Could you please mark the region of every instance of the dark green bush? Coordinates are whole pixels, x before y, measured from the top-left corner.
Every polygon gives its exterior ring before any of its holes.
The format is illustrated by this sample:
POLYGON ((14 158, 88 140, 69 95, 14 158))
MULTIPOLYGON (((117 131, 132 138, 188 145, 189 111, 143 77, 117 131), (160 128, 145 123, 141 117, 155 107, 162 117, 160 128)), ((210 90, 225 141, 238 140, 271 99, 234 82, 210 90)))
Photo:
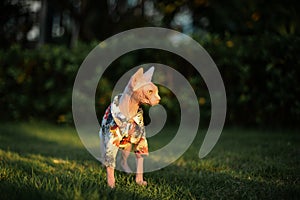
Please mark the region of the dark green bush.
MULTIPOLYGON (((300 90, 299 86, 300 62, 298 55, 300 51, 300 38, 294 35, 270 35, 266 34, 245 36, 237 36, 226 34, 222 37, 216 35, 208 34, 204 36, 194 36, 207 50, 217 65, 223 78, 227 94, 228 105, 227 124, 231 125, 262 126, 299 127, 300 113, 300 90)), ((35 49, 23 49, 18 46, 12 46, 6 50, 0 50, 0 92, 1 120, 22 120, 30 118, 41 118, 53 121, 66 122, 72 122, 71 97, 73 83, 78 69, 83 60, 96 44, 80 44, 76 47, 71 49, 64 46, 53 45, 40 47, 35 49)), ((197 94, 201 105, 201 120, 209 123, 210 115, 210 100, 203 81, 199 75, 195 76, 195 69, 182 59, 175 60, 173 55, 166 53, 162 54, 152 50, 145 50, 144 54, 140 52, 124 55, 111 65, 117 67, 114 75, 105 72, 103 79, 100 80, 97 93, 96 108, 100 117, 109 103, 113 86, 118 78, 128 69, 139 64, 149 62, 160 62, 175 68, 188 78, 197 94)), ((177 102, 167 90, 163 94, 166 98, 162 102, 169 109, 173 119, 179 119, 179 114, 177 106, 177 102)))
POLYGON ((70 121, 71 113, 71 100, 72 86, 78 69, 85 56, 92 48, 87 45, 80 45, 77 49, 72 49, 62 46, 45 46, 32 50, 26 49, 22 49, 18 46, 13 46, 9 49, 0 51, 1 58, 0 63, 1 67, 0 72, 0 83, 1 98, 0 102, 2 115, 1 116, 2 119, 25 119, 31 117, 35 117, 53 120, 59 120, 63 121, 69 119, 70 121))
POLYGON ((245 37, 239 36, 227 36, 221 40, 219 37, 211 38, 208 42, 204 43, 205 47, 215 61, 221 72, 226 88, 228 104, 228 111, 227 120, 230 124, 247 125, 257 125, 271 127, 287 126, 292 127, 299 126, 297 122, 300 120, 300 87, 299 89, 300 61, 298 55, 300 51, 300 38, 294 35, 276 35, 264 34, 260 35, 254 35, 245 37))

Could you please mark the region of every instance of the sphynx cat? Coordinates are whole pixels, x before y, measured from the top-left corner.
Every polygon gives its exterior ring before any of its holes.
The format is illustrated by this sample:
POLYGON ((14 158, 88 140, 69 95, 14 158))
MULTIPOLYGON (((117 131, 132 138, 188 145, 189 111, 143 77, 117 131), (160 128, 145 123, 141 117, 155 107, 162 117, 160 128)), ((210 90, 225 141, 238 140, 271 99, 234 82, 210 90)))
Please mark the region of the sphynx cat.
POLYGON ((100 137, 102 152, 102 163, 106 166, 107 176, 107 183, 109 187, 114 188, 115 186, 115 182, 114 171, 116 163, 116 156, 119 149, 122 149, 122 156, 121 165, 125 172, 132 172, 127 163, 127 159, 133 146, 136 158, 136 183, 140 185, 147 185, 147 182, 143 178, 143 156, 148 156, 148 147, 143 119, 143 111, 140 106, 143 104, 147 104, 151 106, 157 105, 160 101, 160 97, 158 93, 158 88, 151 81, 154 70, 152 66, 147 72, 143 73, 143 68, 141 68, 132 76, 123 93, 115 97, 110 105, 106 110, 105 114, 102 121, 101 128, 99 133, 100 137))

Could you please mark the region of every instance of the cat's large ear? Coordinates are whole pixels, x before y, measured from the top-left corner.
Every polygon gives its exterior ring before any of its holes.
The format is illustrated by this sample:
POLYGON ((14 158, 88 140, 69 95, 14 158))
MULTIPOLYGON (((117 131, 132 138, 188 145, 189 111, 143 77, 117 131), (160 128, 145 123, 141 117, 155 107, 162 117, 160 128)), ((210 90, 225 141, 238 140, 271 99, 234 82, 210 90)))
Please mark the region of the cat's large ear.
POLYGON ((143 77, 146 82, 151 82, 151 81, 153 74, 155 68, 154 67, 153 65, 151 68, 144 73, 143 77))
POLYGON ((141 81, 143 81, 143 68, 139 68, 137 72, 131 77, 130 82, 129 84, 132 90, 134 91, 137 86, 138 86, 141 81))

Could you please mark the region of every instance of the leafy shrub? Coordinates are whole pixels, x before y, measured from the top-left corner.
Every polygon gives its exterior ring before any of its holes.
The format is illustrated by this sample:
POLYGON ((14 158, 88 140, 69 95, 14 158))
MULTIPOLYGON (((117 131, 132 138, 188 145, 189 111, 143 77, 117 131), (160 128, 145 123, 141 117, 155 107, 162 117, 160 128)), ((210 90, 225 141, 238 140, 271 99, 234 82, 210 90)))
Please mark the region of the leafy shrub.
MULTIPOLYGON (((300 113, 300 90, 299 86, 300 60, 297 55, 300 51, 300 38, 294 35, 270 35, 266 33, 259 35, 238 36, 227 34, 222 37, 214 34, 198 35, 193 37, 200 42, 213 58, 219 69, 223 78, 227 94, 228 107, 227 124, 232 125, 261 126, 299 127, 300 113)), ((71 49, 64 46, 53 45, 40 47, 32 50, 23 49, 16 45, 6 50, 0 50, 0 92, 1 120, 8 120, 12 119, 19 120, 31 118, 44 118, 52 121, 65 122, 72 122, 71 103, 72 88, 78 68, 91 49, 95 46, 95 43, 87 44, 80 43, 77 47, 71 49)), ((173 67, 182 73, 190 82, 198 96, 201 109, 201 120, 209 123, 210 115, 210 100, 203 81, 199 75, 195 76, 195 71, 184 59, 176 58, 168 52, 163 53, 152 50, 146 50, 142 52, 130 53, 123 56, 113 63, 117 67, 114 75, 105 72, 103 79, 100 80, 97 93, 96 106, 99 118, 110 101, 111 91, 116 81, 129 68, 148 62, 159 62, 173 67)), ((177 108, 178 103, 169 92, 165 91, 166 100, 161 102, 171 111, 172 118, 180 119, 180 113, 177 108)))
POLYGON ((221 72, 224 81, 227 94, 228 106, 228 113, 227 120, 229 124, 246 125, 259 125, 265 127, 273 127, 284 126, 293 127, 297 126, 300 119, 300 88, 298 87, 300 70, 300 59, 297 58, 300 51, 300 38, 294 35, 272 35, 266 34, 247 36, 232 36, 228 35, 221 39, 216 36, 204 43, 205 47, 215 61, 221 72))
POLYGON ((53 120, 60 118, 60 120, 66 119, 70 117, 72 84, 78 69, 85 56, 91 48, 87 45, 81 45, 76 49, 69 49, 64 46, 45 46, 32 50, 26 49, 22 49, 18 46, 13 46, 9 49, 0 51, 1 58, 0 62, 2 67, 0 70, 0 83, 1 98, 0 103, 2 112, 6 114, 0 116, 3 119, 25 119, 31 117, 35 117, 53 120))

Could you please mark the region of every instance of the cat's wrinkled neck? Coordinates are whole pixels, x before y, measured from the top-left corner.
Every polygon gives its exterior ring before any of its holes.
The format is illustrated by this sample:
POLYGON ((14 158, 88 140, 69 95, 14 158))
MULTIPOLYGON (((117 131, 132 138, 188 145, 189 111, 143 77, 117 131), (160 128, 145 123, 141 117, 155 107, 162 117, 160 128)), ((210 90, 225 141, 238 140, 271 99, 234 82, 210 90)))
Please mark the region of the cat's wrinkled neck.
POLYGON ((134 95, 136 94, 132 93, 125 92, 121 95, 123 96, 120 98, 119 106, 121 113, 125 115, 127 119, 131 119, 137 114, 139 107, 139 100, 138 102, 137 98, 133 98, 135 97, 134 95))

